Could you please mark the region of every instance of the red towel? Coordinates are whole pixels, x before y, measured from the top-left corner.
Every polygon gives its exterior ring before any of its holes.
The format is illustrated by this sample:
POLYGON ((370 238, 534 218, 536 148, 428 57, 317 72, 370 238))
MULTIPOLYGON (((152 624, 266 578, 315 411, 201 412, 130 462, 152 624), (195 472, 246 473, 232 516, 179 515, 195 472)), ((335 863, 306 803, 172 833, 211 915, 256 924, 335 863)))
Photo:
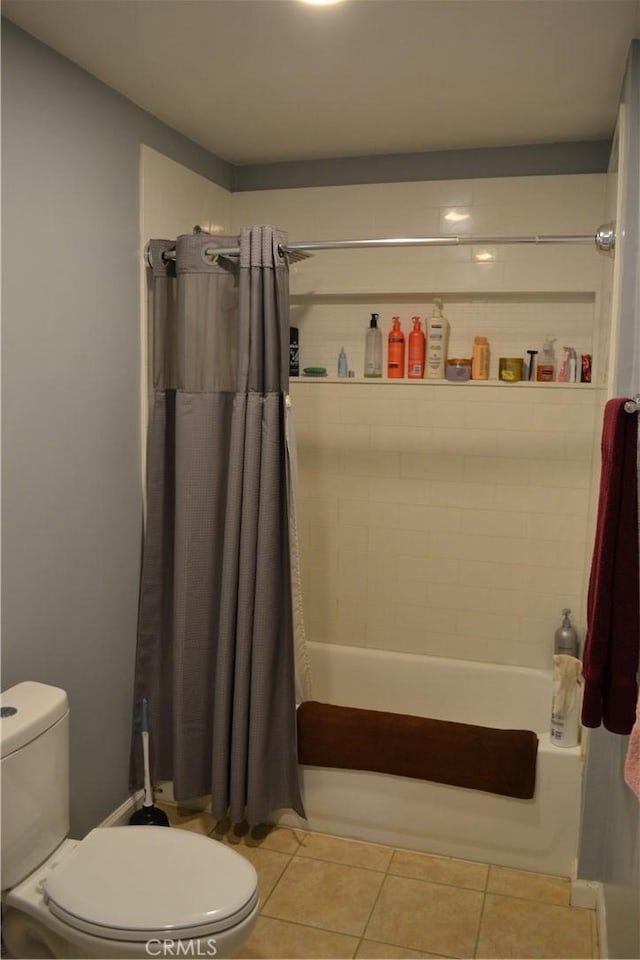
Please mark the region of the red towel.
POLYGON ((598 727, 602 723, 610 732, 629 735, 633 726, 638 695, 637 675, 640 645, 640 602, 638 534, 638 414, 624 412, 624 399, 609 400, 605 407, 602 440, 602 463, 597 523, 587 602, 587 631, 584 654, 584 674, 585 680, 582 721, 586 727, 598 727))

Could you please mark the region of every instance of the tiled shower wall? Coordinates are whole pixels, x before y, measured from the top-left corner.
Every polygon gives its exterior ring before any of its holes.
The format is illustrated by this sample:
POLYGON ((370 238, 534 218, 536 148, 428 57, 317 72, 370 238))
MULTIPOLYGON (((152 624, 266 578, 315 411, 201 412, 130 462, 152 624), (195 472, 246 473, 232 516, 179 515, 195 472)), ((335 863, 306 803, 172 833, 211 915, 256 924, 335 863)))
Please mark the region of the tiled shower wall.
MULTIPOLYGON (((606 391, 606 306, 601 299, 604 264, 591 246, 480 246, 320 253, 292 269, 292 317, 301 329, 302 365, 324 364, 332 375, 337 353, 343 342, 357 378, 348 382, 293 380, 291 389, 300 468, 299 499, 305 616, 309 639, 548 668, 553 634, 563 606, 570 606, 583 630, 586 572, 591 543, 597 443, 606 391), (594 385, 534 385, 371 382, 361 380, 364 333, 370 311, 380 312, 385 334, 392 314, 424 317, 434 296, 443 296, 452 328, 450 354, 468 355, 474 334, 488 335, 492 348, 492 378, 496 377, 498 355, 525 355, 526 348, 539 349, 546 334, 594 355, 594 385), (491 254, 492 260, 477 261, 477 253, 491 254)), ((266 191, 233 195, 234 230, 247 223, 275 223, 297 240, 468 233, 509 234, 594 233, 604 216, 605 176, 591 175, 266 191), (450 212, 467 219, 447 220, 450 212)))

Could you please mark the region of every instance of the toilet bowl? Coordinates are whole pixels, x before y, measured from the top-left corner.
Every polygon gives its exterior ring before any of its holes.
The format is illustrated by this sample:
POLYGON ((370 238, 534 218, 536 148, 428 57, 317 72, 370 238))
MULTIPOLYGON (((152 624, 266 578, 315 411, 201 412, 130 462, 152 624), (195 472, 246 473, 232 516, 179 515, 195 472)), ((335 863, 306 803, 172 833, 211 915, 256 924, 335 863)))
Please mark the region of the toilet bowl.
POLYGON ((260 907, 256 870, 235 851, 216 840, 186 831, 150 826, 96 827, 81 841, 67 839, 68 817, 68 709, 65 691, 31 682, 18 685, 2 695, 2 776, 3 941, 11 957, 36 959, 48 957, 64 958, 211 957, 223 958, 236 956, 254 927, 260 907), (7 707, 16 712, 4 717, 7 707))

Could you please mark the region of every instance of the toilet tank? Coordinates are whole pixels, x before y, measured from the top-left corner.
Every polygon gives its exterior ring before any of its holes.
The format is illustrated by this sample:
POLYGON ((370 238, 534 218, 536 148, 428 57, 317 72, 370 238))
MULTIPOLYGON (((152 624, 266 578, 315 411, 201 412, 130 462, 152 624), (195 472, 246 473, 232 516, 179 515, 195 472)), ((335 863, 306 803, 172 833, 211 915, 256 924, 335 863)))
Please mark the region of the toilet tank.
POLYGON ((2 692, 0 700, 1 773, 2 777, 1 818, 2 891, 15 886, 46 860, 65 838, 69 829, 69 713, 67 696, 64 690, 28 680, 2 692))

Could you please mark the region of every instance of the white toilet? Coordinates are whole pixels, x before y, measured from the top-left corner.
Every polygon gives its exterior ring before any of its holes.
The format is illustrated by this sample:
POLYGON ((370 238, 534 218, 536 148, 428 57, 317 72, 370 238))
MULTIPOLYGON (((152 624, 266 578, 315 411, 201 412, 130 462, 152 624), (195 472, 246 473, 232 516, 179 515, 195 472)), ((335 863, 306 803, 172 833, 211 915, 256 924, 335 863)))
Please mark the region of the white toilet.
POLYGON ((259 910, 258 881, 253 866, 233 850, 215 840, 186 831, 152 826, 128 826, 93 829, 81 842, 67 839, 69 824, 68 736, 70 715, 65 691, 35 682, 23 682, 2 694, 1 746, 2 764, 2 885, 3 939, 10 958, 70 958, 205 957, 228 958, 237 954, 253 929, 259 910))

